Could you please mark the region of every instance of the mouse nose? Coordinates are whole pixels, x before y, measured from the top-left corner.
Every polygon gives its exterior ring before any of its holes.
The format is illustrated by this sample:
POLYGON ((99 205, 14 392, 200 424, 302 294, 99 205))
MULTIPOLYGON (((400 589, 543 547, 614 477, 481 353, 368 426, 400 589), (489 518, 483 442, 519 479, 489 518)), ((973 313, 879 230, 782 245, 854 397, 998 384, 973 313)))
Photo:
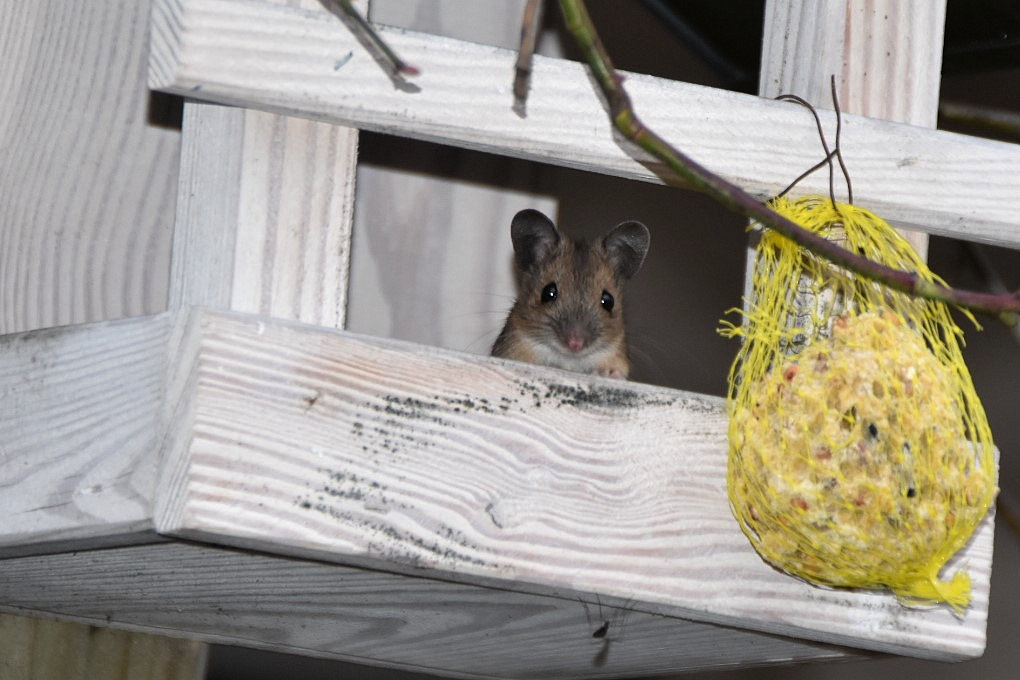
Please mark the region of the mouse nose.
POLYGON ((578 332, 570 332, 567 336, 566 341, 567 347, 572 351, 577 352, 584 348, 585 344, 585 340, 582 334, 578 332))

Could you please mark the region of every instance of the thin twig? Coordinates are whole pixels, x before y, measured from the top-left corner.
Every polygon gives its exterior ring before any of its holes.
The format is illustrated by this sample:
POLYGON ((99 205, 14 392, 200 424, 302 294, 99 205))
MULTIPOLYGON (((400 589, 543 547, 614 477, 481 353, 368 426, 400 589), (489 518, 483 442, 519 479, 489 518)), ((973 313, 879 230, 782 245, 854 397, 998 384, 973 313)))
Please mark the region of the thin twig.
POLYGON ((615 127, 629 139, 661 160, 690 187, 707 194, 726 207, 776 231, 816 254, 859 275, 897 290, 919 297, 937 300, 983 312, 996 315, 1009 326, 1017 325, 1020 312, 1020 291, 1004 295, 952 289, 920 278, 915 273, 897 270, 861 257, 781 216, 738 187, 722 179, 677 150, 642 123, 637 117, 622 82, 597 34, 582 0, 559 0, 566 25, 585 57, 608 104, 610 117, 615 127))
MULTIPOLYGON (((774 197, 778 198, 782 197, 794 188, 798 183, 824 166, 829 165, 831 174, 831 164, 832 160, 835 155, 835 151, 827 154, 823 159, 807 170, 803 172, 774 197)), ((830 190, 830 197, 834 203, 836 202, 830 190)))
POLYGON ((851 179, 842 155, 841 148, 842 114, 840 110, 835 81, 835 75, 830 76, 831 97, 834 108, 836 119, 836 129, 834 146, 835 150, 835 154, 846 182, 848 199, 847 203, 853 206, 853 193, 851 179))
POLYGON ((416 76, 420 74, 420 70, 416 67, 403 61, 387 44, 353 6, 350 0, 320 0, 327 8, 334 11, 339 10, 338 16, 342 18, 355 35, 365 44, 368 49, 386 69, 391 78, 398 80, 403 76, 416 76))
POLYGON ((526 102, 530 85, 533 57, 536 46, 541 23, 544 4, 544 0, 528 0, 523 14, 520 45, 515 70, 515 75, 513 88, 515 100, 513 110, 523 118, 526 114, 526 102))
POLYGON ((842 117, 835 85, 835 75, 831 79, 831 97, 836 119, 836 131, 834 148, 830 153, 821 122, 815 107, 801 97, 793 94, 781 94, 775 98, 782 101, 793 101, 808 109, 814 118, 821 143, 826 155, 822 160, 800 175, 783 190, 775 196, 779 197, 785 195, 799 182, 825 165, 829 167, 829 196, 835 210, 839 212, 834 189, 834 171, 832 163, 833 157, 837 158, 846 184, 849 205, 853 204, 852 182, 841 152, 841 138, 842 117))
POLYGON ((829 195, 835 210, 836 204, 834 185, 834 172, 832 164, 832 158, 838 151, 838 137, 836 149, 830 152, 821 122, 816 109, 807 101, 798 95, 790 94, 781 94, 775 98, 781 101, 793 101, 808 109, 813 116, 825 156, 823 160, 801 175, 777 196, 782 196, 805 177, 811 174, 823 165, 828 165, 829 171, 829 195))
MULTIPOLYGON (((965 249, 984 281, 988 289, 995 293, 1007 293, 1008 290, 998 270, 989 256, 986 247, 980 244, 971 242, 965 242, 965 249)), ((1020 345, 1020 323, 1009 328, 1014 340, 1020 345)))

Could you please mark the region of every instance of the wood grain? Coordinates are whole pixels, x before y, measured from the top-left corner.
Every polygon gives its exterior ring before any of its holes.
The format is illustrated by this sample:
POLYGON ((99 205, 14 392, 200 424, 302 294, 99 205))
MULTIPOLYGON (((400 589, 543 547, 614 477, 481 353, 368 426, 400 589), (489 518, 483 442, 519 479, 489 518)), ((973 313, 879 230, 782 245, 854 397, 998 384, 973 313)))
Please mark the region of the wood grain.
POLYGON ((0 411, 0 502, 5 520, 0 523, 0 556, 54 548, 54 543, 73 542, 76 548, 153 539, 150 508, 161 425, 169 320, 165 315, 29 332, 0 338, 0 381, 3 407, 0 411))
POLYGON ((570 595, 550 597, 308 561, 181 543, 0 561, 0 609, 29 613, 45 612, 81 621, 145 631, 174 632, 206 640, 441 674, 445 677, 500 678, 599 678, 659 675, 673 671, 788 662, 800 660, 846 658, 847 650, 672 618, 631 609, 617 609, 587 593, 588 605, 570 595), (604 620, 610 621, 609 642, 591 637, 604 620))
MULTIPOLYGON (((527 119, 512 113, 509 73, 515 56, 510 51, 394 30, 383 31, 389 42, 424 70, 414 94, 397 90, 332 15, 277 7, 253 0, 159 0, 156 7, 150 83, 155 87, 206 99, 340 122, 364 128, 649 181, 661 181, 652 168, 623 149, 610 132, 605 112, 580 64, 537 57, 527 119)), ((849 115, 844 118, 844 150, 855 171, 857 201, 898 225, 988 243, 1017 244, 1020 240, 1016 217, 1020 202, 1011 178, 1020 172, 1020 150, 1016 146, 849 115)), ((772 195, 818 159, 818 143, 814 126, 795 105, 628 73, 627 84, 644 122, 708 167, 760 197, 772 195)), ((804 193, 825 191, 828 182, 819 176, 800 185, 804 193)), ((832 115, 822 115, 826 126, 832 126, 832 115)))
POLYGON ((782 93, 796 93, 819 108, 831 109, 830 76, 835 75, 841 109, 847 112, 934 129, 937 119, 937 102, 941 78, 942 46, 945 18, 945 0, 870 0, 866 2, 790 0, 767 3, 763 36, 763 68, 760 89, 761 96, 774 97, 782 93))
MULTIPOLYGON (((816 107, 831 109, 830 77, 835 76, 840 109, 844 112, 934 129, 937 123, 946 1, 910 0, 904 1, 892 0, 805 2, 767 2, 763 32, 762 69, 758 94, 770 98, 786 92, 798 94, 816 107)), ((927 235, 917 232, 906 232, 905 236, 923 256, 927 250, 927 235)), ((858 178, 852 160, 848 159, 852 180, 858 178)), ((845 196, 842 179, 836 181, 839 196, 845 196)), ((829 141, 834 144, 834 131, 829 141)))
MULTIPOLYGON (((350 128, 253 110, 188 103, 185 109, 184 133, 170 293, 172 307, 195 304, 263 314, 341 329, 345 323, 358 134, 350 128)), ((297 8, 321 7, 317 0, 275 0, 276 5, 297 8)))
POLYGON ((150 2, 133 0, 89 1, 42 0, 29 3, 0 3, 0 81, 0 146, 4 157, 0 169, 0 334, 68 324, 156 313, 165 311, 170 240, 180 133, 155 121, 161 98, 152 98, 145 85, 150 2))
POLYGON ((180 193, 182 197, 176 224, 171 289, 171 305, 198 304, 269 315, 342 328, 345 316, 357 140, 357 132, 348 128, 256 111, 200 104, 186 105, 180 193))
POLYGON ((540 592, 583 591, 638 602, 649 611, 846 645, 940 659, 979 655, 984 646, 992 531, 986 522, 959 558, 974 578, 974 604, 963 621, 944 610, 907 610, 887 594, 818 589, 776 572, 756 555, 730 515, 725 492, 725 415, 719 399, 638 385, 596 380, 563 372, 227 314, 204 312, 195 316, 181 345, 184 358, 171 361, 193 377, 174 397, 180 422, 172 424, 175 445, 166 451, 155 520, 162 533, 348 563, 540 592))

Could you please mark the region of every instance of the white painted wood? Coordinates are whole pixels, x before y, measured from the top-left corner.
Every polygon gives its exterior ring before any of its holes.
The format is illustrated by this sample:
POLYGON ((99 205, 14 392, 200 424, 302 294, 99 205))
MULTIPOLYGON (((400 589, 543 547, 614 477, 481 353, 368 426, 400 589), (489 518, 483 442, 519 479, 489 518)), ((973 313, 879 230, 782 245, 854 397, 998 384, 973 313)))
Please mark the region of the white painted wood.
MULTIPOLYGON (((841 111, 934 129, 937 121, 945 14, 945 0, 872 0, 866 3, 846 0, 767 2, 763 32, 762 65, 759 94, 766 97, 774 97, 782 93, 796 93, 818 108, 831 109, 830 77, 835 74, 841 111)), ((922 255, 927 252, 927 235, 908 231, 905 235, 922 255)), ((856 170, 853 157, 848 157, 849 172, 855 184, 861 173, 856 170)), ((845 200, 844 182, 837 178, 838 195, 845 200)), ((834 140, 833 127, 829 132, 830 145, 834 140)))
POLYGON ((758 558, 730 514, 725 491, 725 416, 722 400, 658 388, 593 379, 569 373, 225 313, 200 312, 193 317, 173 365, 191 377, 173 395, 178 421, 172 424, 173 444, 166 450, 155 514, 160 533, 360 565, 544 593, 570 591, 594 592, 636 602, 649 611, 833 643, 940 659, 978 656, 984 648, 992 533, 987 521, 959 558, 974 578, 973 606, 961 621, 944 609, 906 610, 890 594, 819 589, 777 572, 758 558))
MULTIPOLYGON (((488 355, 516 294, 509 227, 513 214, 524 208, 535 208, 555 217, 557 200, 539 192, 540 167, 504 157, 483 155, 448 147, 404 144, 398 152, 369 154, 370 161, 359 162, 349 305, 349 330, 488 355)), ((374 0, 369 17, 375 22, 510 48, 518 43, 524 0, 481 2, 474 0, 374 0)))
POLYGON ((134 0, 83 1, 39 0, 30 3, 2 2, 0 10, 0 150, 0 334, 164 311, 166 304, 166 284, 180 132, 157 121, 164 98, 152 99, 145 86, 150 2, 134 0))
POLYGON ((187 104, 184 131, 184 160, 181 176, 182 205, 178 213, 171 286, 172 305, 203 304, 339 327, 344 325, 357 133, 349 128, 261 112, 200 104, 187 104))
MULTIPOLYGON (((184 136, 171 285, 171 306, 200 304, 303 321, 338 328, 343 327, 345 319, 358 131, 340 126, 252 110, 188 103, 185 110, 184 136)), ((318 0, 269 0, 280 6, 298 9, 322 8, 318 0)))
POLYGON ((163 402, 169 316, 158 316, 36 331, 0 338, 0 381, 3 407, 0 411, 0 507, 5 520, 0 523, 0 556, 28 552, 74 541, 75 547, 154 540, 150 509, 160 436, 160 410, 163 402))
POLYGON ((773 97, 781 93, 796 93, 819 108, 831 109, 830 76, 835 74, 841 109, 847 112, 934 129, 937 119, 937 103, 941 77, 942 45, 945 17, 945 0, 870 0, 866 2, 852 2, 848 0, 788 0, 767 3, 763 32, 761 96, 773 97))
MULTIPOLYGON (((154 18, 151 83, 154 87, 212 100, 342 122, 365 128, 650 181, 660 181, 653 171, 624 151, 610 132, 605 112, 581 64, 537 57, 527 119, 520 119, 510 110, 512 51, 386 29, 385 38, 425 71, 415 82, 421 91, 411 94, 397 89, 332 15, 276 7, 256 0, 159 0, 154 18), (273 50, 264 49, 271 35, 273 50)), ((848 115, 844 121, 844 150, 854 166, 857 201, 898 225, 983 242, 1010 244, 1020 243, 1020 200, 1012 180, 1020 171, 1020 147, 848 115)), ((798 108, 781 102, 629 74, 628 87, 643 120, 697 160, 757 195, 770 196, 818 159, 817 135, 798 108)), ((803 193, 824 191, 828 181, 819 177, 800 185, 803 193)))
POLYGON ((48 611, 74 620, 145 631, 174 632, 210 641, 435 673, 448 677, 497 678, 589 678, 655 676, 672 671, 848 657, 847 650, 630 610, 618 610, 588 594, 590 612, 570 592, 551 597, 349 567, 185 543, 175 543, 0 561, 0 609, 23 612, 48 611), (604 620, 610 620, 609 642, 591 637, 604 620))
POLYGON ((169 303, 171 310, 190 304, 228 308, 232 299, 234 260, 240 194, 241 155, 238 151, 242 144, 245 110, 190 101, 185 105, 182 129, 183 134, 169 294, 169 303))

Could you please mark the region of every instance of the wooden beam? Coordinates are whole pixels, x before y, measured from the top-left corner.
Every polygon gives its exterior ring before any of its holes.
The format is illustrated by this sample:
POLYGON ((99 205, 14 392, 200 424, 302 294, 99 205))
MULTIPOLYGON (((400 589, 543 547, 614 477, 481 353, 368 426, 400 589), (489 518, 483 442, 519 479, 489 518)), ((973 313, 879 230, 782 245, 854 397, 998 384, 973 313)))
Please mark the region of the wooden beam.
POLYGON ((191 102, 185 104, 179 194, 171 267, 170 304, 172 308, 194 304, 250 312, 342 329, 345 320, 358 131, 325 123, 256 111, 191 102))
MULTIPOLYGON (((383 35, 408 59, 424 69, 412 94, 396 88, 343 25, 326 11, 313 12, 252 0, 157 0, 153 17, 150 84, 155 88, 212 101, 259 108, 642 180, 661 183, 655 164, 623 148, 610 131, 605 111, 580 63, 537 57, 526 120, 511 112, 510 76, 514 55, 511 51, 385 28, 383 35)), ((975 241, 1020 245, 1020 202, 1012 178, 1020 174, 1020 147, 849 115, 844 118, 843 147, 854 176, 857 201, 898 225, 975 241)), ((811 116, 795 105, 630 73, 626 80, 638 110, 647 123, 693 157, 758 196, 770 196, 818 160, 819 146, 811 116)), ((801 192, 824 192, 828 183, 822 176, 801 183, 801 192)), ((827 128, 833 128, 832 115, 822 115, 827 128)))
POLYGON ((0 605, 11 611, 45 613, 282 650, 328 655, 482 676, 485 656, 498 647, 536 672, 559 676, 549 654, 533 656, 538 640, 558 650, 559 635, 570 639, 566 675, 587 673, 598 653, 577 597, 626 610, 636 657, 621 653, 616 675, 840 655, 841 650, 817 649, 808 640, 944 660, 980 656, 984 646, 991 550, 990 524, 986 522, 955 563, 966 566, 974 581, 974 603, 962 620, 943 609, 905 609, 890 594, 819 589, 779 573, 757 557, 730 515, 725 493, 725 420, 721 399, 613 381, 233 312, 190 310, 155 317, 8 337, 6 384, 34 386, 6 399, 15 406, 5 430, 4 480, 0 502, 9 512, 0 571, 0 605), (381 601, 422 608, 375 647, 364 644, 379 624, 363 606, 381 601), (349 613, 357 623, 334 637, 337 608, 352 606, 346 586, 379 571, 387 573, 349 613), (173 537, 232 545, 282 557, 178 545, 173 537), (419 634, 436 609, 445 612, 436 637, 419 634), (477 624, 485 605, 458 604, 478 598, 505 613, 477 624), (152 525, 165 542, 130 547, 152 525), (386 640, 404 649, 386 657, 386 640), (153 395, 166 388, 165 406, 153 395))
POLYGON ((725 491, 726 423, 722 400, 667 389, 596 379, 560 371, 227 313, 195 312, 170 364, 189 376, 170 397, 175 406, 155 507, 155 523, 164 534, 285 554, 539 593, 596 592, 649 612, 850 646, 941 659, 979 656, 984 646, 992 533, 986 521, 960 559, 974 578, 974 604, 962 621, 944 609, 906 609, 889 594, 818 589, 773 570, 757 556, 731 516, 725 491))
POLYGON ((18 612, 52 612, 72 620, 149 632, 184 634, 204 640, 458 677, 483 678, 593 678, 655 676, 674 671, 840 658, 859 654, 842 649, 626 609, 617 609, 587 593, 588 605, 567 593, 552 597, 310 561, 183 543, 173 543, 0 561, 0 609, 18 612), (610 621, 609 641, 592 637, 604 620, 610 621))

